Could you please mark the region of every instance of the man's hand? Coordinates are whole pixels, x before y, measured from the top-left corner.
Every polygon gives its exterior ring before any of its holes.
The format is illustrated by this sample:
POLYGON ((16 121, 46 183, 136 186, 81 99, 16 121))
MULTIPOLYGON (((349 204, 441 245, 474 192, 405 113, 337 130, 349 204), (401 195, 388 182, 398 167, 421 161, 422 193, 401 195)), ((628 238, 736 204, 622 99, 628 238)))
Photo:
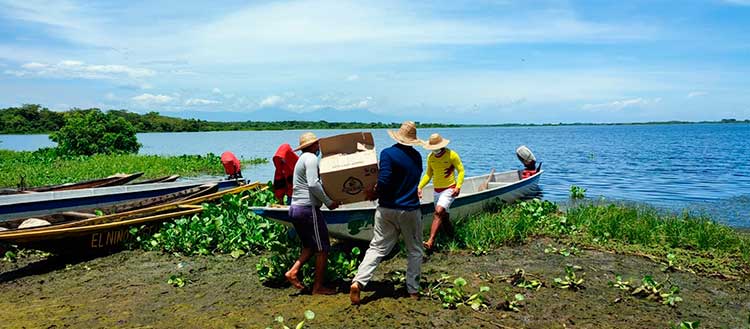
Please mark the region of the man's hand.
POLYGON ((377 199, 376 186, 378 185, 375 185, 371 187, 373 188, 366 189, 364 192, 365 192, 365 199, 368 201, 373 201, 377 199))
POLYGON ((423 195, 423 191, 420 187, 420 189, 418 189, 418 198, 421 199, 423 195))
POLYGON ((327 206, 330 210, 333 210, 337 208, 341 205, 341 203, 337 201, 333 201, 332 203, 327 206))
POLYGON ((457 197, 460 193, 461 189, 460 188, 456 188, 453 190, 452 197, 456 198, 454 197, 457 197))

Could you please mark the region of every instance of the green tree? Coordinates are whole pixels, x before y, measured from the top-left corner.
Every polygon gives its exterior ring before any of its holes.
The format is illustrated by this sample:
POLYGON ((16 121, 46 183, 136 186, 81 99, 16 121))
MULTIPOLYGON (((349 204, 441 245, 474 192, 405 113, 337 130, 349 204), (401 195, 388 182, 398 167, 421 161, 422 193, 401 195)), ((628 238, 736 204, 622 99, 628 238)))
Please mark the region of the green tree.
POLYGON ((84 111, 71 111, 65 115, 65 125, 59 130, 50 134, 50 139, 58 144, 58 154, 73 155, 84 155, 120 153, 136 153, 141 146, 137 141, 135 128, 124 118, 115 114, 104 114, 98 108, 84 111))

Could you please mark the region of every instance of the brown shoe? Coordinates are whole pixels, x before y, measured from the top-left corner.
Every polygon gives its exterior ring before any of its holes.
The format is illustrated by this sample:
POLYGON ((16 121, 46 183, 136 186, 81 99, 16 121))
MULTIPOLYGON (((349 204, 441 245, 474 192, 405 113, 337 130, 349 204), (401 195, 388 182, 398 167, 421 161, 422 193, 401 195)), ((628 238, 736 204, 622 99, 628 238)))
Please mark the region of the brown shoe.
POLYGON ((354 305, 359 305, 360 301, 360 289, 359 283, 355 282, 353 282, 350 288, 350 296, 351 304, 354 305))

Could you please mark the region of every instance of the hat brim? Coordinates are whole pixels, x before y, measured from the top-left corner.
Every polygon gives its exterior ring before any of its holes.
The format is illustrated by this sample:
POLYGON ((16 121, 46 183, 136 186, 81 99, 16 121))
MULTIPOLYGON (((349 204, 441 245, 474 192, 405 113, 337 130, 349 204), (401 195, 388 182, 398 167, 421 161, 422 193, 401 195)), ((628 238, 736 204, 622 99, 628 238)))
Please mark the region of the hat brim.
POLYGON ((424 149, 429 150, 437 150, 446 147, 450 142, 451 141, 447 139, 443 139, 440 143, 434 145, 427 143, 426 142, 423 146, 424 149))
POLYGON ((303 149, 319 141, 320 138, 315 138, 317 139, 312 140, 300 145, 296 148, 295 147, 294 151, 298 151, 303 149))
POLYGON ((395 141, 400 144, 408 146, 420 145, 424 145, 424 142, 418 139, 413 139, 415 140, 404 138, 396 132, 391 130, 387 131, 390 137, 395 141))

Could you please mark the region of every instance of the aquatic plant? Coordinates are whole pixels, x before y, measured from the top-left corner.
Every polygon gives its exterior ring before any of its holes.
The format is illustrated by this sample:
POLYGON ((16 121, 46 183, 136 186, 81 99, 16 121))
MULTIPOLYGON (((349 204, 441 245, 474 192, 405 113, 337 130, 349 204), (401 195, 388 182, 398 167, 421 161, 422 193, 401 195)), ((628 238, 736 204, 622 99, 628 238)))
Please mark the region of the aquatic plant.
POLYGON ((696 329, 700 327, 700 322, 698 321, 691 321, 693 322, 687 321, 680 321, 679 323, 671 324, 670 327, 672 329, 696 329))
POLYGON ((665 266, 663 267, 662 268, 662 272, 674 272, 677 268, 675 262, 676 264, 676 255, 669 253, 666 257, 667 262, 665 266))
POLYGON ((612 287, 619 289, 619 290, 630 291, 634 288, 633 287, 630 281, 624 281, 620 275, 615 276, 616 281, 609 281, 608 284, 612 287))
MULTIPOLYGON (((315 318, 315 314, 314 312, 310 310, 306 310, 304 313, 304 317, 305 319, 299 322, 295 327, 295 329, 301 329, 304 327, 305 321, 309 321, 314 319, 315 318)), ((283 316, 278 316, 275 318, 275 322, 278 322, 283 329, 289 329, 291 328, 284 324, 285 320, 283 316)), ((268 327, 265 329, 272 329, 272 327, 268 327)))
POLYGON ((490 306, 483 294, 491 289, 487 286, 481 286, 478 293, 470 294, 463 290, 467 283, 465 279, 459 277, 451 282, 449 275, 442 275, 440 278, 432 282, 428 282, 425 289, 420 293, 425 296, 430 298, 439 300, 444 308, 449 309, 454 309, 462 305, 468 306, 477 311, 490 306))
POLYGON ((652 276, 647 275, 642 278, 642 285, 632 290, 631 295, 637 297, 660 302, 665 305, 675 307, 677 302, 681 302, 683 299, 677 295, 680 290, 679 286, 674 284, 667 278, 664 282, 660 283, 654 280, 652 276), (665 289, 665 282, 671 283, 669 289, 665 289))
MULTIPOLYGON (((285 243, 277 245, 272 248, 270 255, 261 257, 256 264, 256 271, 261 282, 267 285, 286 285, 287 281, 284 275, 287 271, 297 259, 301 250, 299 241, 291 240, 285 243)), ((327 262, 325 278, 329 281, 342 281, 352 279, 356 273, 361 260, 359 257, 361 253, 359 248, 355 247, 349 250, 334 248, 329 254, 327 262)), ((307 262, 302 267, 300 276, 304 285, 308 286, 313 283, 313 279, 314 267, 311 262, 307 262)))
POLYGON ((571 185, 570 188, 570 198, 575 200, 576 199, 584 199, 585 195, 586 189, 575 185, 571 185))
MULTIPOLYGON (((555 277, 553 285, 562 289, 568 289, 576 291, 586 288, 583 284, 584 280, 583 278, 579 278, 574 270, 581 269, 579 266, 567 265, 566 264, 565 271, 566 274, 564 278, 555 277)), ((584 272, 581 276, 585 276, 584 272)))
POLYGON ((231 253, 238 258, 241 252, 256 253, 266 250, 271 250, 274 246, 286 243, 288 239, 285 227, 269 220, 255 215, 248 207, 252 205, 265 205, 269 199, 269 194, 274 195, 268 190, 257 190, 235 195, 225 195, 218 204, 203 204, 203 212, 192 216, 180 218, 172 222, 165 222, 156 234, 149 236, 139 236, 139 228, 131 228, 131 234, 136 235, 136 241, 143 248, 147 250, 159 250, 171 253, 181 253, 187 255, 199 254, 204 255, 215 253, 231 253))
POLYGON ((524 269, 517 268, 512 275, 505 277, 505 281, 510 284, 514 286, 531 290, 538 290, 544 286, 544 282, 538 279, 528 278, 532 275, 527 274, 524 269))
POLYGON ((524 306, 520 303, 525 300, 525 296, 522 294, 515 294, 513 299, 505 297, 504 301, 496 306, 496 309, 509 311, 520 312, 520 308, 524 306))
POLYGON ((549 245, 544 249, 544 253, 554 253, 559 254, 565 257, 567 257, 573 255, 578 255, 581 251, 576 246, 572 245, 570 247, 566 247, 558 248, 551 245, 549 245))
POLYGON ((174 287, 182 287, 186 285, 186 284, 190 281, 183 276, 184 275, 178 274, 172 274, 166 282, 174 287))

